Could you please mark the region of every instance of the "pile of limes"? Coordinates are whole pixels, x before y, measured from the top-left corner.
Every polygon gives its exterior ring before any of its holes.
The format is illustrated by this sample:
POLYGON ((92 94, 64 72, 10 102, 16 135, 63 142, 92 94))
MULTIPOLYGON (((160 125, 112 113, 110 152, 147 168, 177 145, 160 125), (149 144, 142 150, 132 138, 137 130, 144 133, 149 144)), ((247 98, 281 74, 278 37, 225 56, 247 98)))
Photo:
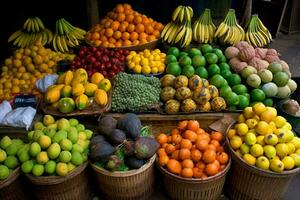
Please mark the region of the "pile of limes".
POLYGON ((9 176, 13 171, 15 169, 19 166, 20 161, 26 159, 26 156, 22 153, 21 149, 25 148, 25 146, 22 140, 18 139, 12 139, 7 136, 6 136, 1 139, 0 144, 0 180, 3 180, 9 177, 9 176))
POLYGON ((38 122, 34 124, 34 130, 28 133, 28 138, 30 142, 26 147, 22 149, 22 154, 26 155, 26 159, 22 160, 21 168, 24 173, 28 174, 32 174, 35 176, 50 175, 67 176, 73 169, 82 164, 87 160, 88 148, 93 132, 91 130, 85 129, 84 125, 79 123, 78 120, 73 118, 68 120, 63 118, 56 121, 51 115, 45 115, 43 118, 43 122, 38 122))
POLYGON ((250 165, 254 165, 265 170, 269 170, 280 173, 286 170, 290 170, 300 166, 300 138, 296 137, 292 131, 292 126, 287 122, 285 118, 281 116, 277 116, 277 112, 275 108, 271 107, 267 107, 262 103, 257 103, 252 107, 246 107, 238 118, 238 122, 233 128, 228 131, 227 135, 230 141, 230 145, 243 160, 250 165))
POLYGON ((143 73, 144 74, 152 74, 163 73, 165 70, 165 60, 166 54, 159 51, 161 50, 157 49, 153 50, 146 49, 145 50, 138 53, 134 51, 131 51, 129 55, 126 57, 127 63, 128 68, 132 71, 137 74, 143 73))

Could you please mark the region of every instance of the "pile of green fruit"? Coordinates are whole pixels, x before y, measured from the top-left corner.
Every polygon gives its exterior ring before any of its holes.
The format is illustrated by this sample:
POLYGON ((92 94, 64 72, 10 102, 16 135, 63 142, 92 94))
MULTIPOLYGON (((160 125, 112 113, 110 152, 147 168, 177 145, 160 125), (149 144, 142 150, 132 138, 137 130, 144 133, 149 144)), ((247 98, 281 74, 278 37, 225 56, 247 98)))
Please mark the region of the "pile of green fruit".
POLYGON ((160 99, 164 104, 164 111, 168 114, 175 114, 181 111, 185 113, 191 113, 197 111, 205 112, 214 111, 220 111, 226 109, 226 104, 225 100, 221 97, 219 97, 219 91, 214 85, 210 85, 207 80, 197 75, 193 75, 193 76, 189 78, 184 75, 180 75, 176 77, 171 74, 166 74, 160 79, 162 88, 160 95, 160 99))
POLYGON ((5 179, 9 177, 9 176, 13 171, 15 169, 19 166, 20 162, 27 158, 26 157, 22 152, 22 150, 25 146, 22 140, 18 139, 12 139, 7 136, 5 136, 1 139, 0 144, 0 181, 5 179))
POLYGON ((127 171, 131 169, 137 169, 143 166, 155 153, 158 150, 159 146, 158 142, 152 137, 150 135, 149 131, 149 127, 143 127, 140 120, 137 115, 130 113, 125 114, 117 120, 110 116, 106 116, 100 119, 98 129, 99 135, 96 135, 92 138, 90 148, 90 158, 94 161, 96 166, 112 171, 127 171))
POLYGON ((271 107, 267 107, 262 103, 260 102, 253 105, 253 107, 248 107, 244 109, 242 114, 238 118, 238 123, 228 131, 227 135, 231 147, 247 164, 255 166, 262 169, 280 173, 286 170, 291 170, 300 166, 300 138, 295 136, 292 131, 292 127, 283 116, 278 116, 275 108, 271 107))
POLYGON ((89 148, 90 140, 89 140, 92 136, 93 132, 91 130, 85 129, 84 125, 79 123, 78 120, 73 118, 68 120, 64 118, 62 118, 56 121, 51 115, 45 115, 42 122, 36 122, 34 125, 34 129, 28 133, 29 144, 25 145, 20 152, 24 157, 21 161, 22 162, 21 169, 26 174, 33 174, 34 176, 51 175, 65 176, 78 166, 82 164, 87 160, 89 148))

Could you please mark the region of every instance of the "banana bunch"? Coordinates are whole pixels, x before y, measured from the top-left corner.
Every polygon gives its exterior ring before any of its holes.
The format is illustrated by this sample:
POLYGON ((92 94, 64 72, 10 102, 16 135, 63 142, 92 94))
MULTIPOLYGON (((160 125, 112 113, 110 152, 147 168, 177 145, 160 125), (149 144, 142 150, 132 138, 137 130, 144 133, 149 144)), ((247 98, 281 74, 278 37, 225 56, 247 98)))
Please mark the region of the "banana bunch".
POLYGON ((164 28, 161 33, 161 37, 163 41, 168 43, 172 45, 175 44, 179 44, 181 48, 185 48, 186 47, 191 43, 192 39, 192 31, 191 20, 193 16, 193 11, 191 7, 182 6, 178 6, 174 11, 172 15, 172 21, 167 24, 164 28))
POLYGON ((172 19, 175 23, 176 22, 182 23, 187 21, 191 21, 191 20, 193 16, 193 9, 189 6, 183 6, 182 5, 178 6, 173 12, 172 15, 172 19))
POLYGON ((52 43, 55 51, 68 52, 70 46, 70 48, 79 46, 80 42, 85 38, 86 31, 77 27, 75 27, 63 18, 62 18, 56 21, 56 28, 52 43))
POLYGON ((258 15, 252 15, 252 16, 246 26, 246 30, 245 39, 248 43, 255 47, 261 47, 265 46, 271 42, 272 40, 272 36, 269 31, 263 24, 261 20, 259 19, 258 15))
POLYGON ((45 27, 43 23, 40 18, 36 17, 31 17, 27 19, 23 25, 23 27, 15 32, 9 37, 8 42, 13 42, 13 45, 24 48, 29 46, 36 41, 39 40, 41 41, 43 45, 52 43, 53 35, 51 31, 45 27))
POLYGON ((214 38, 214 35, 216 28, 212 21, 210 9, 205 9, 203 13, 201 15, 194 23, 192 28, 193 32, 193 40, 198 42, 199 43, 212 43, 214 38))
POLYGON ((234 45, 243 40, 244 40, 245 36, 245 33, 243 28, 238 24, 236 19, 235 10, 230 8, 223 22, 222 21, 215 32, 214 37, 219 39, 220 42, 224 44, 227 44, 234 45))

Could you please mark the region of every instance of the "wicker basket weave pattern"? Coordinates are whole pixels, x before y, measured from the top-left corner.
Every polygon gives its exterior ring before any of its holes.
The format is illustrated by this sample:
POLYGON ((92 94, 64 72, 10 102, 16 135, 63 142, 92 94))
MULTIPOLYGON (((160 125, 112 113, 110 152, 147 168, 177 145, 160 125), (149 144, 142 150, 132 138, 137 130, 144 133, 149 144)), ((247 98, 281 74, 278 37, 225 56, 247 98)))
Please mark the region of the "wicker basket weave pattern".
POLYGON ((65 177, 35 177, 31 175, 26 175, 26 177, 32 184, 33 192, 35 197, 40 200, 82 200, 86 199, 86 200, 90 198, 90 193, 88 181, 88 176, 86 170, 87 165, 87 161, 86 163, 76 168, 75 170, 65 177))
POLYGON ((20 179, 20 168, 16 168, 8 178, 2 181, 0 181, 0 199, 3 200, 21 200, 19 199, 25 200, 29 199, 29 198, 25 192, 20 179))
POLYGON ((136 170, 131 170, 127 172, 111 172, 104 169, 100 168, 95 165, 91 163, 91 165, 95 173, 99 188, 105 198, 109 200, 117 199, 120 200, 146 200, 151 196, 154 189, 154 168, 155 154, 145 165, 140 168, 136 170))

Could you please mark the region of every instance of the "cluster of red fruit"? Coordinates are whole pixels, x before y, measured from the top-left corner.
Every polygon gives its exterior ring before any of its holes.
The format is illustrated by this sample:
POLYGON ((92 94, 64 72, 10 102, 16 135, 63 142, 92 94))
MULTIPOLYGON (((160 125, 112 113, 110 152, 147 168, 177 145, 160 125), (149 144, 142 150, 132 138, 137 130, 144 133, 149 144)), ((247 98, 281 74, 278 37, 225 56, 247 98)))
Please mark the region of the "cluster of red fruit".
POLYGON ((78 54, 72 62, 71 65, 71 69, 73 70, 79 68, 84 68, 88 73, 89 77, 96 72, 101 72, 105 78, 113 78, 117 73, 125 71, 125 63, 126 57, 129 53, 129 51, 127 50, 115 49, 109 49, 101 47, 88 47, 84 46, 86 47, 81 47, 78 53, 78 54))

